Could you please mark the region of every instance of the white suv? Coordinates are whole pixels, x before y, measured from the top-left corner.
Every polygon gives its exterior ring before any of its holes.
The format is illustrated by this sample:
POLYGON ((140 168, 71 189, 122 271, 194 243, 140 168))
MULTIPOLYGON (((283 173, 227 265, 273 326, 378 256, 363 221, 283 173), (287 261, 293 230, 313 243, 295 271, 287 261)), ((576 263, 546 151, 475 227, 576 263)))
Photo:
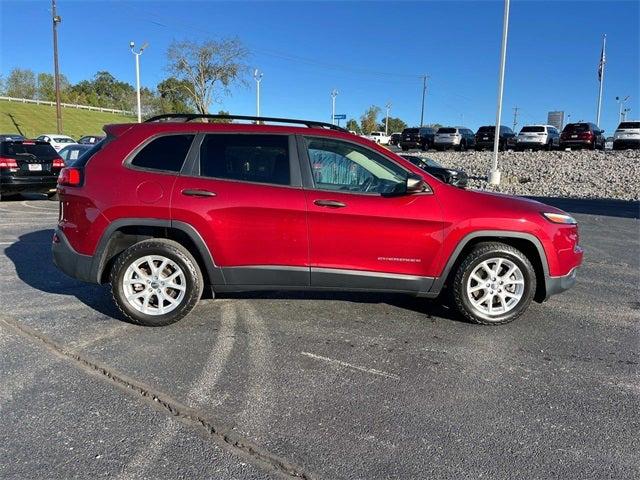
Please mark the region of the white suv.
POLYGON ((535 149, 544 149, 551 150, 559 147, 560 141, 560 133, 556 127, 549 125, 528 125, 523 126, 516 138, 516 150, 535 149))
POLYGON ((640 121, 625 121, 620 123, 614 134, 613 148, 615 150, 631 148, 636 149, 640 148, 640 121))

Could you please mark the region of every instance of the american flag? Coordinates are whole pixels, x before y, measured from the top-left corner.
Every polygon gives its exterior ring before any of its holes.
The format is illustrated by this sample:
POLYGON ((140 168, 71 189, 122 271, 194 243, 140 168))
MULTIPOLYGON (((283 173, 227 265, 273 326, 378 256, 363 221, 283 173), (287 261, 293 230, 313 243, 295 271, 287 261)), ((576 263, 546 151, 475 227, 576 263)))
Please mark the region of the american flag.
POLYGON ((600 59, 598 67, 598 78, 600 82, 602 79, 602 75, 606 61, 605 46, 604 41, 603 43, 603 47, 602 47, 600 59))

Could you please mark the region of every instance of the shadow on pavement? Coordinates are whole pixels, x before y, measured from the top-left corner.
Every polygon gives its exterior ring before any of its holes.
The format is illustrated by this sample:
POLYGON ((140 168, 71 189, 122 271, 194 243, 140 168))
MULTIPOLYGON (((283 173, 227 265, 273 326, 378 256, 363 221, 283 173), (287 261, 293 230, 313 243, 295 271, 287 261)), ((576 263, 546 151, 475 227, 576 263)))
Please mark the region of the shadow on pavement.
POLYGON ((595 199, 573 198, 549 197, 542 197, 528 196, 527 198, 533 199, 561 209, 571 213, 576 213, 628 218, 640 219, 640 202, 610 199, 595 199))
POLYGON ((53 265, 51 250, 52 228, 28 233, 20 236, 17 241, 5 249, 5 254, 14 264, 18 277, 29 286, 43 292, 61 295, 72 295, 83 303, 102 314, 120 320, 124 320, 117 307, 113 304, 109 290, 103 286, 86 283, 70 278, 60 271, 53 265))

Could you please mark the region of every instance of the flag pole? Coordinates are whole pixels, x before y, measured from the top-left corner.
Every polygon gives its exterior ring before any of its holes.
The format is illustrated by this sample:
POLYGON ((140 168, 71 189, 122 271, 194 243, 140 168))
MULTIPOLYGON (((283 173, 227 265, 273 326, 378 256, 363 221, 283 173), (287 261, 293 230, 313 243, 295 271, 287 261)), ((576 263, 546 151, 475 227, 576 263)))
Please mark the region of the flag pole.
POLYGON ((597 107, 596 124, 599 128, 600 125, 601 111, 603 88, 604 74, 605 73, 606 55, 605 51, 606 49, 606 34, 604 34, 600 61, 599 66, 599 91, 597 107))

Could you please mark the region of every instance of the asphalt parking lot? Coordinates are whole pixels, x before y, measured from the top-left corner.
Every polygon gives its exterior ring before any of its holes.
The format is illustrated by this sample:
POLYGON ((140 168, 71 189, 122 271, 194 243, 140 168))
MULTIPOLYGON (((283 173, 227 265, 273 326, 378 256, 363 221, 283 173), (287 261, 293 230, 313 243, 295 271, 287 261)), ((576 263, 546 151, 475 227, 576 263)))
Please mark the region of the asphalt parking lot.
POLYGON ((640 236, 638 215, 597 214, 577 213, 586 257, 575 288, 541 305, 536 304, 515 323, 494 328, 466 324, 437 303, 404 297, 352 294, 266 293, 237 295, 202 301, 191 316, 172 326, 152 329, 123 322, 112 305, 108 288, 78 282, 57 271, 50 260, 50 241, 57 214, 57 203, 33 197, 0 203, 0 478, 265 478, 295 476, 306 478, 595 478, 640 478, 640 447, 640 236))

